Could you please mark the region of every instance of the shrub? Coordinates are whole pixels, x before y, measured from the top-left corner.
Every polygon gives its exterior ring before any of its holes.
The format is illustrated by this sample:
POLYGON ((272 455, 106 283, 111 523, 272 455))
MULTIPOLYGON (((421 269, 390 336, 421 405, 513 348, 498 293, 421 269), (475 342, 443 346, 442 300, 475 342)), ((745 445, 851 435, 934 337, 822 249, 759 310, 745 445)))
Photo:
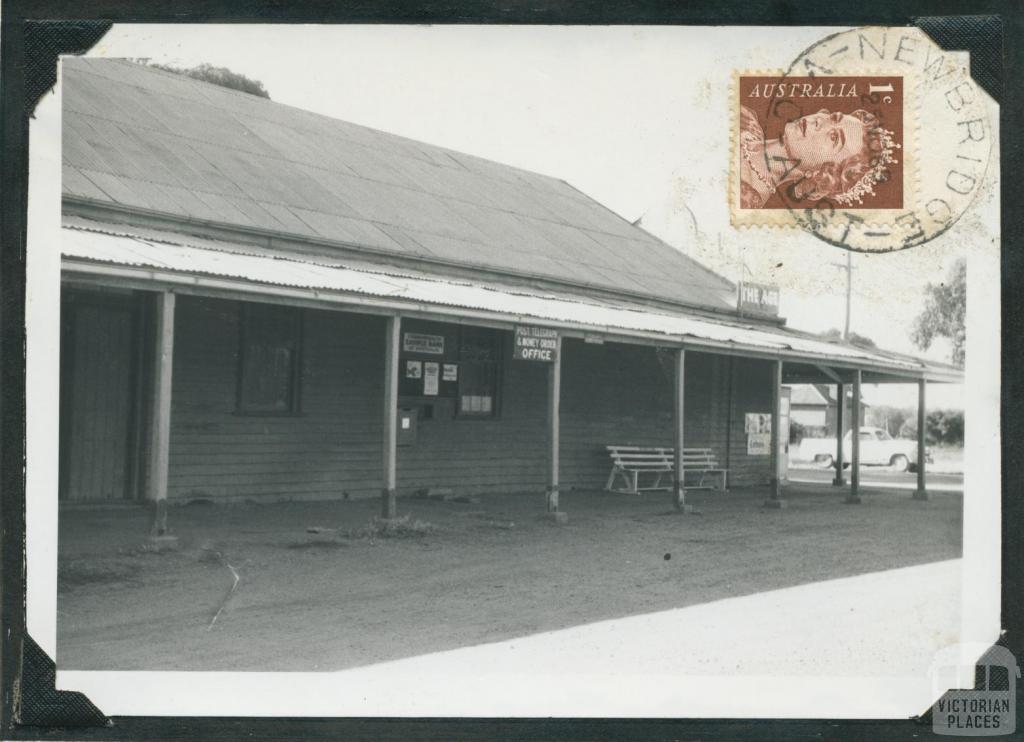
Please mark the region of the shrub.
POLYGON ((420 537, 436 531, 436 526, 428 522, 411 519, 410 515, 407 514, 393 519, 375 517, 366 525, 349 533, 350 538, 401 538, 420 537))

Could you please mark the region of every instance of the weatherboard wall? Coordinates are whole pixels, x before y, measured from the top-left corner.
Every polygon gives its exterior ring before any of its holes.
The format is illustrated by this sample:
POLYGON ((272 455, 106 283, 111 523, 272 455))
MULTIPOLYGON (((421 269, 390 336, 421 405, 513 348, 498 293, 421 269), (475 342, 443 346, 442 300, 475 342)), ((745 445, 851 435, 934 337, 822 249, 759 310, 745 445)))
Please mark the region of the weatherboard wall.
MULTIPOLYGON (((169 497, 177 501, 204 499, 224 501, 373 497, 380 494, 384 333, 384 318, 345 312, 306 309, 301 311, 300 410, 287 416, 237 413, 238 358, 241 303, 222 299, 179 296, 176 315, 170 455, 169 497)), ((512 333, 503 332, 498 415, 487 419, 455 418, 451 400, 402 398, 402 405, 432 404, 432 416, 418 420, 417 441, 398 450, 398 488, 401 496, 426 487, 444 487, 465 495, 499 490, 541 494, 545 485, 547 364, 512 360, 512 333)), ((566 339, 563 345, 561 472, 563 488, 602 488, 610 469, 605 444, 671 445, 671 357, 651 347, 566 339)), ((712 447, 723 465, 728 461, 734 485, 756 484, 768 479, 768 457, 747 457, 742 413, 769 410, 770 363, 689 351, 686 371, 687 446, 712 447)))

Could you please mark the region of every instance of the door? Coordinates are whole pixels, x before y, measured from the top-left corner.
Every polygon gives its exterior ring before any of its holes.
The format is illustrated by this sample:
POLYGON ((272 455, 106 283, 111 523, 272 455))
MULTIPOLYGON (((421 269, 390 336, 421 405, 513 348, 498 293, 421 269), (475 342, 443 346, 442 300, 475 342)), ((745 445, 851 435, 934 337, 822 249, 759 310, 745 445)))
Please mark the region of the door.
POLYGON ((72 501, 118 500, 135 496, 137 472, 139 356, 139 309, 134 295, 66 290, 62 296, 61 331, 60 499, 72 501))

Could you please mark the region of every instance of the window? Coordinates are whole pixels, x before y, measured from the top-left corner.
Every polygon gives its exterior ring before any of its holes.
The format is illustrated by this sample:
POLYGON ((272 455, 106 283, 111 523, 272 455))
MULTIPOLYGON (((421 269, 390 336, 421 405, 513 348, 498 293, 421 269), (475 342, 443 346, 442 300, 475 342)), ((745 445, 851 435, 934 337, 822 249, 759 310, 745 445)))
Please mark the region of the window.
POLYGON ((299 410, 299 359, 301 343, 301 309, 271 305, 243 303, 241 308, 238 395, 237 409, 240 414, 296 414, 299 410))
POLYGON ((499 335, 496 331, 480 328, 462 327, 459 350, 458 415, 462 417, 492 417, 496 415, 499 374, 499 335))

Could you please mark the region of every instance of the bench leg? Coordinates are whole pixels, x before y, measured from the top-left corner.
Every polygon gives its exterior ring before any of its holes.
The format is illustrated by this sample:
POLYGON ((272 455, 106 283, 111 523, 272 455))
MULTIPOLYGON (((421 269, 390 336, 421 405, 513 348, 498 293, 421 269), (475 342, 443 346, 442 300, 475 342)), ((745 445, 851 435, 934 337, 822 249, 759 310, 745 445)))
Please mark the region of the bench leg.
POLYGON ((610 485, 608 489, 613 492, 622 493, 632 493, 632 482, 628 472, 621 469, 615 468, 609 478, 610 485), (620 488, 616 486, 615 479, 622 479, 622 484, 620 488))
POLYGON ((608 478, 604 489, 608 491, 612 491, 617 471, 617 467, 613 466, 608 478))

